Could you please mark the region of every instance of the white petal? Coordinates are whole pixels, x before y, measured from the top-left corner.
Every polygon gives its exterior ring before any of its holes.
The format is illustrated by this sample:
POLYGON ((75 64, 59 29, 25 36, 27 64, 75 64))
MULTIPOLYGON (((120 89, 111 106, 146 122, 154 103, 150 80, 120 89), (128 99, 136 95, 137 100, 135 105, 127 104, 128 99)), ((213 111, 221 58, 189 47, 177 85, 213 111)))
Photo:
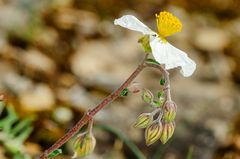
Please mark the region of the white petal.
POLYGON ((165 68, 167 69, 171 69, 180 66, 181 68, 181 72, 183 75, 183 76, 187 77, 192 75, 196 68, 196 63, 191 59, 190 59, 186 53, 176 48, 169 43, 167 42, 163 42, 160 38, 153 36, 151 36, 150 39, 150 44, 154 58, 161 64, 165 64, 165 68))
POLYGON ((119 25, 123 27, 128 28, 128 29, 140 32, 143 34, 156 35, 156 33, 154 32, 139 20, 134 16, 130 15, 125 15, 118 19, 115 19, 114 22, 115 25, 119 25))

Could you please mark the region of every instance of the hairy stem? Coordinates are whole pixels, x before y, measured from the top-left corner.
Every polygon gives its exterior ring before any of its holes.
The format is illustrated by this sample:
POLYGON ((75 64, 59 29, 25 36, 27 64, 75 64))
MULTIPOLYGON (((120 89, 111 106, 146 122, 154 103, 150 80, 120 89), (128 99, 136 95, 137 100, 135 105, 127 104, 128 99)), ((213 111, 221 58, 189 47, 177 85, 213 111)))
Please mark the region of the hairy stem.
POLYGON ((61 146, 77 133, 79 129, 83 126, 90 120, 91 120, 94 115, 110 103, 118 97, 123 90, 124 89, 130 85, 131 83, 137 76, 146 66, 144 65, 147 57, 147 54, 142 62, 130 76, 118 89, 107 97, 99 104, 93 109, 88 111, 78 122, 75 126, 71 129, 61 138, 53 144, 50 148, 46 150, 40 155, 40 159, 47 159, 48 154, 57 149, 61 146))
POLYGON ((49 154, 60 147, 78 132, 78 130, 90 121, 93 117, 96 114, 106 106, 116 99, 124 89, 128 87, 131 83, 145 67, 150 67, 157 68, 163 75, 166 81, 164 87, 164 92, 165 90, 167 100, 171 100, 170 89, 169 73, 162 67, 159 65, 146 63, 146 60, 148 55, 146 55, 144 59, 141 63, 136 69, 130 76, 118 89, 108 96, 99 104, 94 108, 90 110, 78 121, 76 125, 72 128, 62 137, 54 143, 51 147, 46 150, 40 155, 39 159, 47 159, 48 154, 49 154))
POLYGON ((167 70, 165 69, 160 65, 153 64, 149 63, 145 63, 145 66, 155 68, 159 70, 162 74, 164 77, 165 81, 164 85, 164 89, 163 89, 166 95, 166 99, 167 101, 171 101, 170 85, 170 83, 169 74, 167 70))

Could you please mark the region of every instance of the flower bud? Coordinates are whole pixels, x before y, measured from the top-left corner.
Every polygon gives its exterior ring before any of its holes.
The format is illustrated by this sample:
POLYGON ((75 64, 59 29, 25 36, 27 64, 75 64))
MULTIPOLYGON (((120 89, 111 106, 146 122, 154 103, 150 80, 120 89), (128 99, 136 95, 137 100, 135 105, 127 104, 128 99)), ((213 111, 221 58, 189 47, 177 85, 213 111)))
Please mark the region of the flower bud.
POLYGON ((137 121, 134 125, 134 127, 139 128, 145 128, 152 122, 153 118, 152 114, 150 113, 143 113, 139 115, 137 119, 137 121))
POLYGON ((142 97, 143 101, 145 101, 147 103, 152 103, 153 101, 154 96, 153 95, 151 91, 147 89, 143 89, 143 92, 142 97))
POLYGON ((133 93, 137 93, 140 92, 141 88, 141 84, 138 82, 135 82, 131 83, 128 87, 129 92, 133 93))
POLYGON ((161 122, 157 121, 154 122, 146 128, 145 133, 145 138, 147 146, 151 145, 152 144, 159 139, 162 133, 163 127, 161 122))
POLYGON ((164 111, 163 114, 163 118, 164 122, 169 122, 167 123, 174 121, 176 115, 177 109, 177 105, 172 101, 166 101, 163 107, 164 111))
POLYGON ((175 127, 175 123, 173 122, 169 123, 165 123, 163 124, 163 128, 162 133, 160 139, 163 144, 165 144, 172 136, 174 132, 175 127))
POLYGON ((92 133, 87 132, 83 132, 85 133, 82 133, 78 135, 76 140, 74 144, 74 150, 75 152, 72 158, 82 157, 87 155, 91 153, 93 151, 96 144, 96 140, 92 133))

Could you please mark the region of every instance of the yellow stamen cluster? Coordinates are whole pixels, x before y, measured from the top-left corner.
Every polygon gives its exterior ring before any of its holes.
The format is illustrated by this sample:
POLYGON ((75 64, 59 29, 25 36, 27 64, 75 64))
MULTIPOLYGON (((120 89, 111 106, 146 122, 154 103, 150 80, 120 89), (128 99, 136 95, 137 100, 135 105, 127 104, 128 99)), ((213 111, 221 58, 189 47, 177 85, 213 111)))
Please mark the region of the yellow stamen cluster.
POLYGON ((160 12, 160 15, 156 14, 156 19, 159 35, 164 38, 173 34, 177 32, 180 32, 182 28, 182 25, 180 20, 172 14, 168 12, 164 11, 165 12, 160 12))

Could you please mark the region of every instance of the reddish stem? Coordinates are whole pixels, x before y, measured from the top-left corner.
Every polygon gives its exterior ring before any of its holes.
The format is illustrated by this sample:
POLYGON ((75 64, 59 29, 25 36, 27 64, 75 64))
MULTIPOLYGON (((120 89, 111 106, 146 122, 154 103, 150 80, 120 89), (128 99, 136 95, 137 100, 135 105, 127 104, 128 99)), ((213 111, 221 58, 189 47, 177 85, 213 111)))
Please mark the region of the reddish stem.
POLYGON ((90 120, 91 120, 94 115, 110 103, 118 97, 123 90, 124 89, 129 86, 129 85, 137 76, 146 66, 144 65, 145 59, 148 57, 146 56, 143 61, 131 75, 118 89, 107 97, 99 104, 93 109, 88 111, 88 113, 83 116, 73 128, 68 131, 65 135, 53 144, 50 148, 45 151, 40 155, 40 159, 47 159, 48 154, 59 148, 61 146, 77 133, 79 129, 83 126, 90 120))
POLYGON ((131 75, 118 89, 107 97, 99 104, 93 109, 88 111, 78 122, 75 126, 71 129, 61 138, 53 144, 50 148, 46 150, 40 155, 39 159, 47 159, 48 154, 49 154, 60 147, 78 132, 79 129, 92 119, 92 117, 96 114, 102 109, 117 98, 124 89, 128 87, 131 83, 137 76, 145 67, 150 67, 157 68, 163 75, 166 81, 164 87, 164 92, 165 90, 167 100, 171 100, 170 89, 170 85, 169 74, 164 68, 159 65, 147 63, 145 63, 145 61, 148 55, 146 55, 143 61, 131 75))
POLYGON ((149 67, 155 68, 157 69, 161 72, 164 77, 165 81, 164 85, 164 89, 163 89, 166 95, 166 101, 171 101, 170 85, 170 83, 169 74, 167 70, 165 69, 160 65, 153 64, 149 63, 145 63, 146 66, 149 67))

